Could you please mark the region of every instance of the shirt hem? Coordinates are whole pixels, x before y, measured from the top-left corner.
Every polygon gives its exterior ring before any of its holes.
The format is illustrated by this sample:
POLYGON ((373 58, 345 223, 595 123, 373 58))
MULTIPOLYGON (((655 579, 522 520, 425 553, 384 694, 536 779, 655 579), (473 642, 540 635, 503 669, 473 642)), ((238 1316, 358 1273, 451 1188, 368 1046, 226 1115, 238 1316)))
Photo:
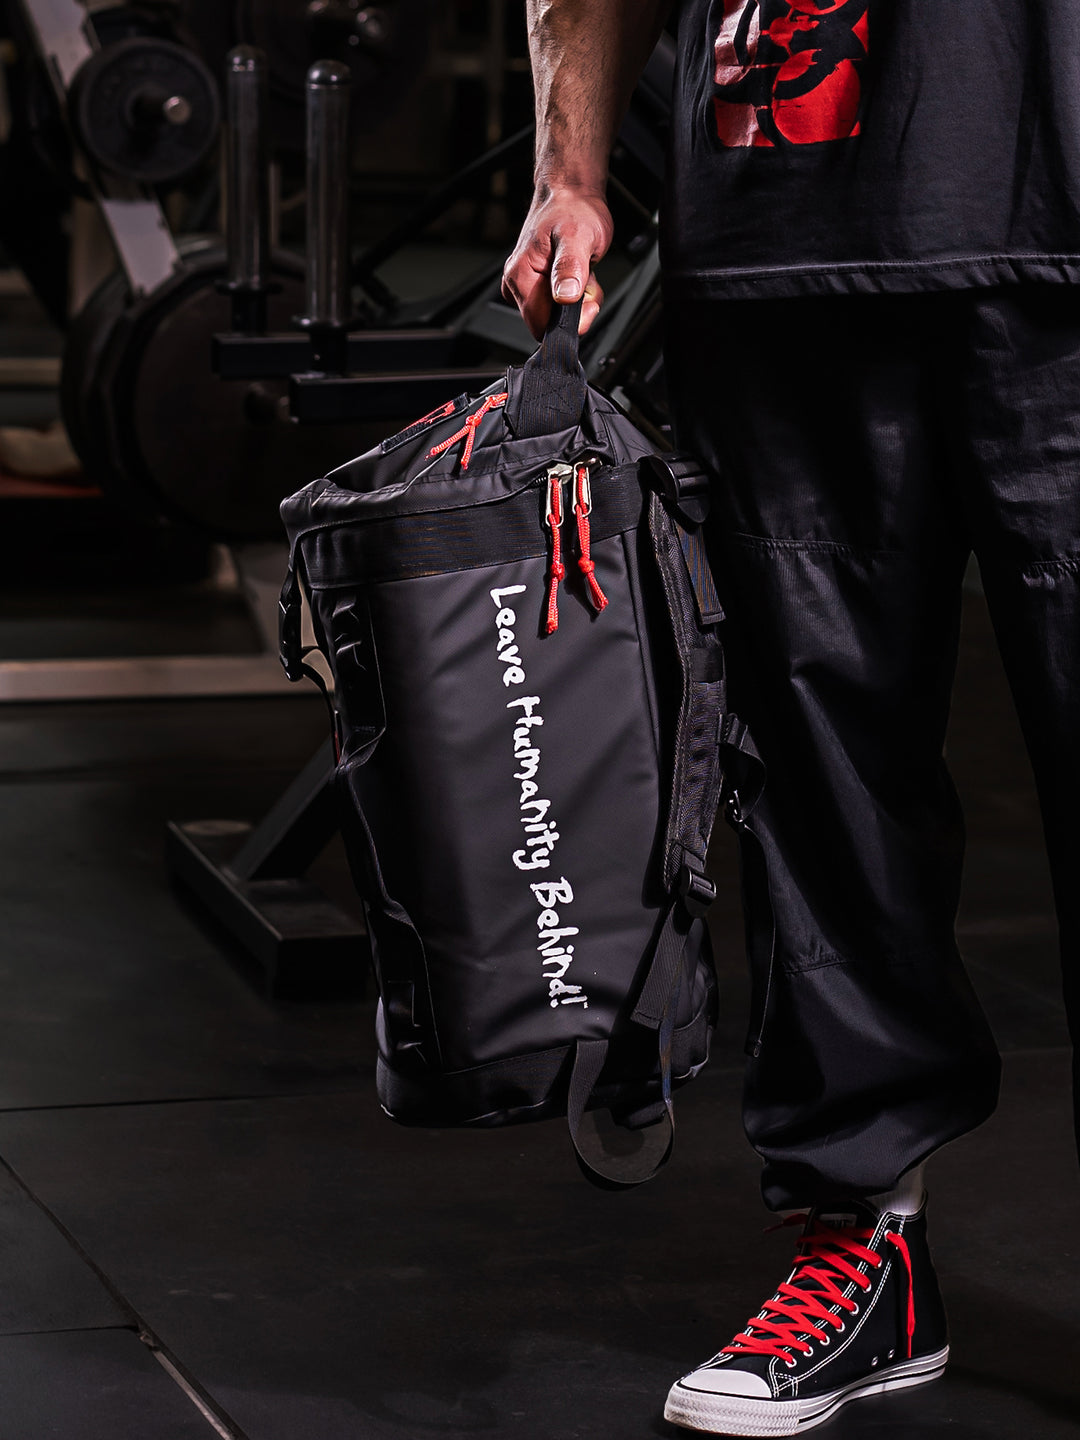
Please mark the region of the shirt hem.
POLYGON ((676 267, 665 272, 665 287, 674 298, 768 298, 807 295, 898 293, 985 287, 1017 283, 1080 284, 1080 255, 1042 255, 980 256, 928 261, 856 262, 827 266, 692 270, 676 267))

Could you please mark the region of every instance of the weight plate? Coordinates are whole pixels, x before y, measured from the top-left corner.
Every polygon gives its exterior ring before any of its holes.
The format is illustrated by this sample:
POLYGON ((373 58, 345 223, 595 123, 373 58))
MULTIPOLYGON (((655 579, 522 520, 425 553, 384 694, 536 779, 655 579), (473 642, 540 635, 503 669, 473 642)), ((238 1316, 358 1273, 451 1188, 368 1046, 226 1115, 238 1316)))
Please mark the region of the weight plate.
MULTIPOLYGON (((105 358, 115 330, 128 313, 130 293, 124 272, 118 269, 105 278, 90 295, 79 312, 69 321, 63 354, 59 392, 61 414, 66 431, 87 475, 104 487, 115 488, 111 456, 107 407, 101 396, 99 383, 105 358)), ((214 243, 204 238, 186 238, 177 242, 187 264, 197 264, 214 243)))
POLYGON ((220 121, 220 101, 214 76, 193 52, 171 41, 143 35, 122 40, 98 50, 82 65, 73 80, 69 95, 69 112, 77 138, 91 159, 103 169, 141 183, 166 185, 178 181, 205 160, 216 142, 220 121))
POLYGON ((69 323, 63 354, 59 394, 61 413, 66 431, 88 477, 101 484, 110 467, 108 436, 103 410, 92 391, 108 343, 127 306, 128 288, 124 273, 117 271, 105 279, 92 293, 79 312, 69 323))
MULTIPOLYGON (((64 366, 65 419, 88 473, 128 507, 153 508, 197 525, 203 532, 222 539, 279 539, 282 533, 277 507, 284 496, 377 442, 394 427, 398 416, 374 425, 298 426, 287 417, 287 380, 222 381, 210 371, 211 336, 229 327, 230 303, 215 286, 227 274, 223 251, 216 246, 186 257, 184 269, 153 294, 118 311, 114 277, 106 281, 74 323, 64 366)), ((269 329, 288 330, 292 316, 303 309, 302 265, 296 258, 282 251, 275 258, 275 277, 284 288, 269 300, 269 329)))

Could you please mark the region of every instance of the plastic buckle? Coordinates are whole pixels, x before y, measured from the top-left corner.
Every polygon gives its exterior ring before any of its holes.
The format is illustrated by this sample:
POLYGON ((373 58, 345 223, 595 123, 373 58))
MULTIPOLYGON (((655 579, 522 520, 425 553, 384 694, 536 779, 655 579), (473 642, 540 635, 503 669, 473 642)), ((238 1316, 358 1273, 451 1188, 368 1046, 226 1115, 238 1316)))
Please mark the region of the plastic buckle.
POLYGON ((694 526, 700 525, 707 517, 709 506, 709 478, 695 457, 683 454, 648 454, 643 461, 655 486, 667 502, 673 506, 687 523, 694 526))
POLYGON ((700 918, 704 916, 716 897, 716 886, 708 877, 685 864, 680 869, 676 878, 677 889, 686 910, 694 918, 700 918))
POLYGON ((724 712, 719 715, 717 726, 717 743, 722 747, 730 747, 740 751, 743 747, 747 733, 747 726, 734 712, 724 712))

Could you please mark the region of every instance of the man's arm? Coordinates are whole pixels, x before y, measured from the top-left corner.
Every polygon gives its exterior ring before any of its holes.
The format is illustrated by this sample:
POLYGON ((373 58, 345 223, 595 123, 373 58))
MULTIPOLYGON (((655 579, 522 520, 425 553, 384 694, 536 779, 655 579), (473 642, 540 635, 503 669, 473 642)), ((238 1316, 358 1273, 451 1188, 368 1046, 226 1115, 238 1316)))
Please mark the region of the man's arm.
POLYGON ((533 200, 520 235, 503 273, 503 295, 517 304, 532 333, 539 339, 547 325, 553 297, 561 303, 571 303, 584 295, 581 329, 586 330, 596 316, 603 296, 591 268, 611 244, 613 226, 605 198, 609 153, 633 88, 662 28, 671 0, 525 0, 536 107, 536 153, 533 200))

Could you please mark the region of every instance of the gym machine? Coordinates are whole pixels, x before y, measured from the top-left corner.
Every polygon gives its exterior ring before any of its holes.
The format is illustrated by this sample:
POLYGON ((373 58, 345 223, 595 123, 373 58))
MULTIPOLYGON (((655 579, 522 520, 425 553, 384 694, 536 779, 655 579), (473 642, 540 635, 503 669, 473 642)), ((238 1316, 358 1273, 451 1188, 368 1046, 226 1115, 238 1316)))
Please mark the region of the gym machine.
MULTIPOLYGON (((468 306, 456 324, 441 327, 397 325, 394 329, 378 329, 351 311, 351 275, 347 203, 349 74, 345 65, 322 61, 310 68, 308 82, 306 301, 295 332, 266 335, 263 302, 267 285, 259 210, 251 201, 260 191, 261 158, 255 141, 237 126, 232 129, 230 194, 247 197, 243 206, 234 207, 235 225, 230 224, 229 254, 237 256, 228 281, 233 298, 233 332, 214 336, 211 366, 221 378, 259 381, 288 376, 289 414, 299 422, 377 421, 381 426, 422 413, 452 394, 484 387, 499 374, 498 367, 453 364, 484 349, 467 331, 468 306)), ((266 61, 255 50, 234 53, 229 76, 230 92, 244 90, 247 113, 252 114, 266 61)))
MULTIPOLYGON (((102 218, 119 266, 100 283, 69 324, 60 382, 61 409, 69 436, 87 474, 99 479, 112 506, 152 530, 167 516, 177 533, 221 541, 220 564, 248 603, 261 653, 0 662, 0 699, 114 698, 158 695, 275 693, 288 688, 276 662, 276 596, 280 566, 279 500, 306 478, 375 442, 385 431, 387 417, 299 431, 288 408, 288 374, 218 379, 208 362, 210 338, 228 324, 228 302, 221 295, 233 262, 212 238, 173 237, 161 193, 201 166, 211 179, 221 109, 215 77, 193 48, 179 43, 160 16, 177 12, 221 31, 234 6, 87 7, 81 0, 11 0, 18 17, 25 70, 48 78, 57 155, 55 165, 102 218), (133 13, 151 33, 128 34, 133 13)), ((232 27, 266 35, 279 46, 324 37, 355 60, 345 101, 351 121, 371 99, 358 93, 356 76, 371 79, 373 57, 401 79, 403 19, 426 10, 426 0, 396 0, 378 7, 341 4, 271 4, 233 19, 232 27)), ((282 332, 306 306, 305 261, 266 244, 257 259, 265 285, 266 323, 282 332)), ((274 75, 268 104, 287 122, 294 108, 293 85, 274 75)))
MULTIPOLYGON (((83 212, 103 222, 118 267, 104 279, 68 325, 60 381, 60 402, 66 428, 87 474, 103 485, 115 511, 142 526, 150 543, 165 512, 183 516, 172 529, 192 551, 203 532, 195 517, 171 508, 169 492, 213 485, 207 470, 216 459, 221 480, 237 446, 231 418, 245 397, 225 394, 208 373, 204 339, 220 322, 208 302, 222 264, 210 242, 176 242, 167 219, 161 193, 213 156, 221 121, 217 81, 193 50, 160 33, 129 34, 136 20, 120 9, 90 10, 76 0, 20 0, 8 8, 20 36, 20 71, 28 87, 49 88, 37 103, 39 133, 52 135, 53 169, 65 175, 83 212), (178 431, 177 417, 185 412, 203 422, 178 431)), ((274 567, 260 547, 220 554, 247 599, 256 631, 263 635, 263 654, 158 656, 5 662, 0 665, 0 699, 24 700, 261 693, 283 689, 269 657, 273 654, 274 567)), ((227 490, 219 514, 227 523, 240 509, 227 490)), ((154 31, 149 9, 134 17, 154 31)), ((294 278, 300 267, 290 256, 286 263, 294 278)))

